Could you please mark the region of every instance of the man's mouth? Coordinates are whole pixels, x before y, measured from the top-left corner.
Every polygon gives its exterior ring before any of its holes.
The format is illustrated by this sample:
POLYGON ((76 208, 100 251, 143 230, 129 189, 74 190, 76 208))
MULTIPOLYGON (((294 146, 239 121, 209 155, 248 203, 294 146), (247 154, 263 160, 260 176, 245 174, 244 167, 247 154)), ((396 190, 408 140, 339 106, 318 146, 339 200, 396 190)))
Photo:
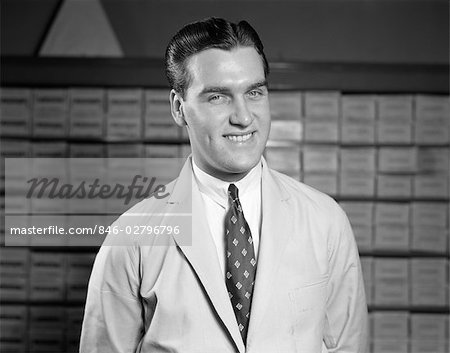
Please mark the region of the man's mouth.
POLYGON ((241 135, 226 135, 226 138, 230 140, 230 141, 237 142, 244 142, 246 141, 252 137, 253 133, 247 133, 249 134, 241 135))

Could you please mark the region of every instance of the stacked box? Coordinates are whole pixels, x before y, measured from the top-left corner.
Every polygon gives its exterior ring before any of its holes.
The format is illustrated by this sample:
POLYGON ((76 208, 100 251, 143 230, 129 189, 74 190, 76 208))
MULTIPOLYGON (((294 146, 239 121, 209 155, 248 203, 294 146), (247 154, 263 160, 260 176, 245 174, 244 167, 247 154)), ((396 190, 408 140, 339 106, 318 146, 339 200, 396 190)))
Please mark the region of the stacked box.
POLYGON ((30 299, 37 301, 47 301, 51 300, 56 301, 62 301, 65 297, 65 255, 60 253, 34 252, 31 255, 30 287, 30 299))
POLYGON ((304 97, 305 133, 305 141, 310 142, 339 142, 339 128, 340 106, 340 94, 337 92, 305 92, 304 97))
MULTIPOLYGON (((30 156, 31 150, 31 146, 30 142, 24 140, 20 141, 9 139, 5 139, 1 138, 0 143, 0 193, 5 192, 5 159, 10 158, 26 158, 30 156)), ((23 179, 24 172, 18 169, 13 176, 12 180, 16 180, 16 178, 23 179)), ((10 185, 8 191, 11 191, 13 186, 10 185)), ((10 171, 8 172, 14 172, 14 170, 10 171)), ((19 165, 24 165, 20 163, 19 165)))
POLYGON ((375 172, 376 152, 374 148, 341 148, 340 155, 341 166, 340 173, 339 193, 341 196, 362 197, 373 197, 375 193, 375 172))
POLYGON ((417 158, 416 149, 405 147, 396 148, 384 147, 379 148, 378 165, 379 174, 377 180, 377 196, 383 198, 410 198, 412 194, 413 175, 416 171, 417 167, 416 158, 417 158))
POLYGON ((440 199, 444 200, 448 199, 449 191, 449 176, 445 174, 419 174, 414 177, 413 193, 415 198, 419 199, 423 198, 424 199, 440 199))
POLYGON ((107 104, 106 127, 106 140, 138 140, 142 138, 143 95, 141 89, 109 89, 107 92, 107 104))
POLYGON ((301 98, 301 92, 270 92, 269 98, 271 117, 271 128, 269 140, 280 140, 284 141, 288 140, 295 141, 302 141, 303 128, 301 118, 302 113, 301 98))
POLYGON ((372 305, 373 303, 373 268, 374 258, 372 257, 368 257, 364 256, 360 258, 361 264, 364 283, 366 297, 367 305, 372 305))
POLYGON ((2 88, 0 91, 0 130, 2 136, 31 136, 32 111, 32 93, 30 89, 12 88, 2 88))
POLYGON ((445 96, 417 95, 415 98, 415 142, 419 144, 429 144, 433 145, 440 144, 448 144, 450 140, 449 136, 450 116, 450 110, 449 97, 445 96))
POLYGON ((188 144, 182 144, 180 148, 180 155, 179 153, 180 158, 186 159, 191 153, 191 146, 188 144))
POLYGON ((73 143, 69 145, 69 157, 74 158, 103 158, 106 156, 105 147, 103 144, 87 143, 73 143))
POLYGON ((95 254, 69 254, 67 258, 67 277, 66 275, 67 283, 67 300, 74 301, 83 301, 86 299, 86 295, 88 282, 92 268, 93 263, 95 259, 95 254))
POLYGON ((443 307, 448 305, 448 260, 443 258, 441 259, 425 259, 417 258, 415 259, 411 259, 411 304, 418 306, 439 306, 443 307))
POLYGON ((377 139, 378 143, 395 144, 409 144, 412 142, 413 120, 413 100, 412 96, 392 95, 378 96, 377 139))
POLYGON ((66 348, 65 352, 70 353, 74 353, 79 352, 79 346, 81 331, 82 324, 84 312, 84 307, 72 307, 66 309, 66 326, 67 330, 66 341, 66 348))
POLYGON ((148 158, 179 158, 179 145, 157 144, 153 144, 151 145, 145 145, 145 157, 148 158))
POLYGON ((145 123, 145 139, 158 140, 177 140, 180 138, 181 130, 174 121, 171 115, 169 98, 170 92, 167 90, 155 90, 153 89, 144 91, 145 101, 144 119, 145 123))
POLYGON ((357 245, 360 252, 368 252, 372 251, 373 247, 373 228, 374 224, 373 217, 374 207, 374 203, 370 202, 340 202, 340 204, 346 213, 349 218, 354 234, 357 245))
POLYGON ((68 151, 68 144, 65 142, 32 142, 31 147, 31 156, 34 158, 66 158, 68 154, 67 149, 68 151))
POLYGON ((408 333, 409 313, 399 311, 397 312, 378 312, 372 313, 373 337, 373 351, 377 353, 408 353, 408 333))
POLYGON ((300 180, 301 174, 301 160, 300 147, 293 145, 291 146, 270 146, 266 147, 265 152, 265 157, 269 166, 274 169, 288 175, 297 180, 300 180))
POLYGON ((142 144, 112 144, 108 146, 108 156, 105 174, 105 183, 111 187, 111 191, 105 200, 106 206, 106 213, 111 214, 121 214, 141 199, 136 196, 136 191, 132 191, 130 195, 131 199, 125 196, 129 191, 128 187, 132 185, 134 179, 139 186, 144 185, 145 169, 142 157, 144 152, 142 144))
POLYGON ((33 123, 32 132, 34 137, 52 137, 63 138, 67 136, 68 118, 68 99, 67 90, 63 89, 36 89, 34 92, 33 117, 33 123))
POLYGON ((29 253, 28 249, 20 248, 0 248, 0 273, 1 277, 0 288, 0 300, 21 300, 25 301, 28 297, 28 275, 30 263, 29 253))
POLYGON ((103 89, 90 89, 84 88, 80 89, 69 89, 69 137, 90 138, 102 138, 104 134, 104 128, 105 112, 104 101, 105 93, 103 89))
POLYGON ((409 303, 409 264, 407 259, 393 258, 384 258, 374 260, 374 280, 373 303, 376 305, 385 306, 408 307, 409 303))
POLYGON ((412 216, 411 214, 412 224, 411 249, 417 251, 422 251, 445 254, 448 244, 448 227, 449 209, 448 204, 444 203, 430 202, 415 202, 411 204, 412 216))
POLYGON ((344 95, 342 98, 342 112, 341 139, 342 143, 371 144, 375 142, 375 97, 370 95, 344 95))
POLYGON ((27 352, 27 339, 28 335, 27 331, 28 311, 26 306, 22 305, 2 305, 2 309, 0 312, 0 345, 2 352, 27 352))
POLYGON ((407 251, 409 250, 410 228, 410 209, 409 204, 395 203, 377 203, 375 209, 375 226, 374 249, 379 250, 394 250, 407 251))
POLYGON ((410 320, 411 332, 410 353, 443 353, 448 352, 448 316, 441 314, 411 314, 410 320))
POLYGON ((47 307, 45 306, 31 306, 29 310, 29 348, 31 352, 65 352, 65 308, 56 306, 47 307))
POLYGON ((305 146, 303 150, 303 169, 304 173, 303 182, 329 195, 337 195, 338 185, 337 179, 338 165, 338 155, 339 151, 336 146, 305 146))

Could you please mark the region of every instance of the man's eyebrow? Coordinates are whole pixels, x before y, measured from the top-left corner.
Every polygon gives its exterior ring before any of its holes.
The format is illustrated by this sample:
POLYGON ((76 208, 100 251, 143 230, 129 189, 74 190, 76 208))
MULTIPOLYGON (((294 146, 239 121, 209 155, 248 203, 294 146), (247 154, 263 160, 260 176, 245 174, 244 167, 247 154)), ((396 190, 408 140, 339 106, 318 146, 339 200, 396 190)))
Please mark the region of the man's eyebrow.
MULTIPOLYGON (((212 93, 221 93, 226 94, 231 92, 230 88, 218 86, 208 86, 204 88, 203 88, 199 95, 202 95, 212 93)), ((267 80, 262 80, 251 85, 245 90, 250 91, 257 88, 265 86, 266 86, 267 88, 268 84, 267 80)))

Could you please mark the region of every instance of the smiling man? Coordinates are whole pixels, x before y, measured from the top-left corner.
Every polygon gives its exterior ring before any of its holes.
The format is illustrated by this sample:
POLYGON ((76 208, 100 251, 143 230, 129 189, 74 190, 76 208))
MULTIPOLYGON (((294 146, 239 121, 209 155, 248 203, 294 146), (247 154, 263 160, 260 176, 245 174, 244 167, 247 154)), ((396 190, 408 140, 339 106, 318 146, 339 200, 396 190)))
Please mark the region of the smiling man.
MULTIPOLYGON (((222 19, 210 18, 184 27, 173 37, 166 50, 166 72, 171 87, 170 102, 172 116, 177 124, 187 129, 192 151, 178 178, 168 186, 171 198, 164 200, 152 198, 143 201, 130 210, 140 217, 131 218, 136 225, 149 224, 152 214, 171 214, 189 204, 192 208, 192 245, 183 244, 181 235, 170 236, 166 246, 138 245, 124 247, 103 245, 96 259, 90 281, 81 341, 81 352, 163 352, 316 353, 327 352, 366 353, 367 311, 358 253, 348 220, 341 208, 329 197, 301 183, 270 169, 262 156, 270 129, 270 116, 267 81, 269 70, 262 43, 254 29, 245 21, 234 24, 222 19)), ((124 214, 115 224, 126 223, 124 214)))

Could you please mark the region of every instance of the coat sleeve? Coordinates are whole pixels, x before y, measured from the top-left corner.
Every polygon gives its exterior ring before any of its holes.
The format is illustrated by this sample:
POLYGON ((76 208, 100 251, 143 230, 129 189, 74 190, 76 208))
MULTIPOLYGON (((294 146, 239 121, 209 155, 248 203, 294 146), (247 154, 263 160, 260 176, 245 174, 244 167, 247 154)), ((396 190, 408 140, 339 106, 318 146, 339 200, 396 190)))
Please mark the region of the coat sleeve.
POLYGON ((136 352, 143 334, 144 327, 142 317, 142 307, 139 295, 138 251, 132 246, 103 246, 96 257, 89 283, 80 343, 80 353, 121 353, 136 352))
POLYGON ((362 274, 358 251, 351 227, 347 217, 339 207, 337 222, 338 236, 333 238, 329 244, 329 269, 330 274, 324 335, 324 342, 329 352, 350 353, 367 353, 368 315, 362 274))

